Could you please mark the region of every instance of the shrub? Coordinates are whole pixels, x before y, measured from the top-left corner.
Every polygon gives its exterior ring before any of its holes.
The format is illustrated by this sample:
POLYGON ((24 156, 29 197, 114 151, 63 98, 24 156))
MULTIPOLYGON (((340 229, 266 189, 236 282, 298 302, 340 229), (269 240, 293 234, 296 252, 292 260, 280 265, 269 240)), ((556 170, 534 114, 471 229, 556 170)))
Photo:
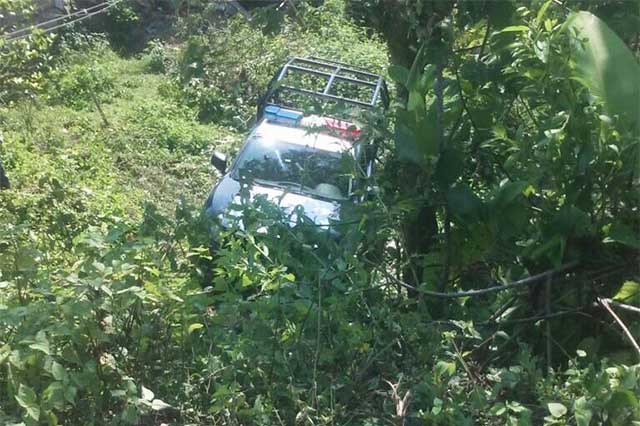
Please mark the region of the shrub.
POLYGON ((306 6, 298 17, 302 22, 286 19, 276 34, 266 34, 239 17, 234 18, 221 27, 212 28, 204 34, 191 36, 179 55, 176 76, 186 101, 197 108, 203 120, 217 120, 245 129, 254 114, 258 101, 277 69, 291 56, 317 56, 346 62, 358 67, 381 71, 386 68, 387 61, 382 43, 341 16, 342 1, 332 0, 317 8, 306 6))
POLYGON ((50 103, 68 106, 78 110, 85 108, 89 105, 94 103, 94 97, 101 101, 108 101, 114 93, 115 71, 112 65, 116 60, 115 55, 102 38, 90 39, 86 41, 73 37, 64 40, 58 50, 59 55, 56 66, 48 75, 46 89, 46 96, 50 103))
POLYGON ((161 41, 153 40, 148 43, 148 47, 145 49, 143 58, 146 64, 146 68, 149 72, 162 74, 167 71, 169 58, 167 56, 166 49, 161 41))

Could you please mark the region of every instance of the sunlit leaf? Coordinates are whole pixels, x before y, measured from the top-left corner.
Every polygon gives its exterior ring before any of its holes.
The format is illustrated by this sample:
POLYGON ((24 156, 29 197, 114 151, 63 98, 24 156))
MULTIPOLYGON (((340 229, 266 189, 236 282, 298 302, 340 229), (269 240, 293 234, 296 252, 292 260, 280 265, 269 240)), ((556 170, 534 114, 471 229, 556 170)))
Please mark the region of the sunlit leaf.
POLYGON ((583 395, 575 401, 574 406, 574 410, 576 422, 577 426, 587 426, 590 424, 593 414, 586 399, 583 395))
POLYGON ((152 410, 157 411, 163 410, 171 407, 172 406, 159 399, 154 399, 151 406, 152 410))
POLYGON ((508 26, 502 29, 499 33, 520 32, 529 31, 529 27, 528 27, 524 25, 517 25, 515 26, 508 26))
POLYGON ((622 40, 609 28, 605 22, 589 12, 582 11, 574 14, 567 21, 567 27, 576 34, 578 39, 574 44, 575 72, 582 82, 587 85, 591 92, 602 100, 606 109, 611 113, 626 117, 633 125, 637 125, 640 117, 640 66, 632 53, 622 40))
POLYGON ((15 398, 19 405, 25 409, 29 417, 34 420, 38 421, 40 417, 40 409, 36 393, 29 387, 23 384, 20 384, 18 392, 15 398))
POLYGON ((203 324, 199 323, 194 323, 190 325, 187 330, 189 334, 193 333, 195 331, 203 328, 204 326, 203 324))
POLYGON ((560 403, 552 402, 553 403, 548 403, 547 406, 549 411, 553 417, 559 418, 563 416, 567 413, 567 409, 566 406, 560 403))
POLYGON ((149 389, 144 386, 141 386, 141 396, 143 400, 151 402, 154 398, 154 393, 149 389))
POLYGON ((632 281, 626 281, 621 287, 613 298, 614 300, 627 301, 636 300, 640 298, 640 284, 636 282, 632 281))

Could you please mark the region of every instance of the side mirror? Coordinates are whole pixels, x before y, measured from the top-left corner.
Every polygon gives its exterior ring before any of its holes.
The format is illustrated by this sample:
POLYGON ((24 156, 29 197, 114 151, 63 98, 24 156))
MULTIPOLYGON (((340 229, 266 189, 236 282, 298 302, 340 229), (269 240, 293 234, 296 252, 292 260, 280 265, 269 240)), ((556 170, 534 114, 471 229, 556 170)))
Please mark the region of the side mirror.
POLYGON ((216 151, 215 150, 211 157, 211 163, 219 172, 223 174, 226 172, 227 166, 227 160, 226 155, 216 151))

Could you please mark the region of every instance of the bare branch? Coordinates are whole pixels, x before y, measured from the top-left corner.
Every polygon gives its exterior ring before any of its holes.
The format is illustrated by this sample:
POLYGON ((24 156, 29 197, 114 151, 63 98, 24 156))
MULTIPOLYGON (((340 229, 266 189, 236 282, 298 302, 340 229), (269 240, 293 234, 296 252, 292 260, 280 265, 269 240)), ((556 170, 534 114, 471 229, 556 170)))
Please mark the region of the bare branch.
POLYGON ((640 308, 630 305, 618 302, 614 300, 610 299, 602 299, 604 300, 610 305, 612 305, 619 308, 627 311, 636 313, 640 314, 640 308))
POLYGON ((620 318, 613 310, 610 306, 608 300, 603 298, 598 298, 598 303, 606 309, 619 325, 635 349, 640 359, 640 346, 631 333, 628 328, 620 318))
POLYGON ((482 295, 507 289, 537 284, 543 281, 547 278, 556 274, 564 272, 575 267, 579 262, 571 262, 554 269, 526 278, 506 284, 480 289, 456 292, 438 292, 421 289, 404 282, 390 274, 386 270, 381 269, 384 275, 391 279, 401 286, 415 291, 423 295, 440 298, 449 298, 476 297, 482 295))

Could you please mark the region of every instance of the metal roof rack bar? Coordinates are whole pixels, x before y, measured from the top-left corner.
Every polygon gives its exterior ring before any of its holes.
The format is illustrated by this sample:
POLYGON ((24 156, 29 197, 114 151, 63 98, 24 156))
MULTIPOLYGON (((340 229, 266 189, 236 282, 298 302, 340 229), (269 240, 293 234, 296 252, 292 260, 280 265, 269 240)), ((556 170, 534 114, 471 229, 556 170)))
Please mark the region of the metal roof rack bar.
MULTIPOLYGON (((325 59, 313 56, 308 59, 316 63, 321 63, 328 66, 339 66, 349 71, 377 78, 380 77, 376 74, 366 70, 358 68, 346 63, 333 60, 325 59)), ((306 60, 305 58, 293 58, 298 59, 306 60)))
MULTIPOLYGON (((296 65, 289 65, 288 68, 290 70, 296 70, 301 72, 325 77, 329 77, 332 82, 337 79, 337 80, 348 81, 356 84, 360 84, 372 87, 376 87, 377 83, 372 82, 339 75, 334 71, 333 73, 329 73, 317 70, 310 69, 305 67, 301 67, 296 65)), ((337 69, 339 70, 342 68, 338 67, 337 69)))
MULTIPOLYGON (((375 102, 375 101, 379 94, 381 89, 382 89, 384 82, 384 81, 381 75, 380 77, 379 75, 375 90, 370 101, 373 105, 375 102)), ((387 100, 383 100, 384 103, 387 100)))
MULTIPOLYGON (((258 119, 262 116, 264 109, 267 105, 277 105, 279 101, 275 101, 278 95, 284 92, 293 92, 321 99, 340 102, 351 105, 367 108, 377 107, 379 100, 384 108, 388 108, 389 102, 388 89, 382 76, 365 71, 351 68, 351 66, 336 61, 313 58, 309 59, 305 58, 293 57, 284 65, 271 81, 265 94, 258 108, 258 119), (322 90, 316 90, 312 87, 294 87, 282 84, 288 75, 317 76, 328 80, 322 90), (354 96, 369 98, 368 102, 352 97, 355 95, 343 96, 331 93, 337 82, 348 82, 357 94, 354 96), (371 96, 369 90, 373 89, 371 96)), ((295 83, 304 86, 310 82, 303 80, 295 83)), ((287 108, 300 108, 300 106, 291 105, 291 101, 287 108)))
POLYGON ((331 88, 334 80, 337 75, 340 71, 341 68, 338 66, 335 70, 334 72, 329 79, 323 91, 323 94, 329 94, 331 88))
POLYGON ((379 75, 365 71, 353 68, 346 64, 342 64, 334 63, 330 61, 317 60, 313 60, 305 58, 294 57, 285 65, 294 66, 299 64, 308 65, 312 65, 330 69, 334 71, 336 68, 340 68, 340 72, 344 72, 377 79, 379 75))
POLYGON ((350 99, 339 96, 317 92, 311 90, 293 87, 287 86, 281 86, 278 88, 282 91, 289 91, 302 93, 312 95, 315 97, 322 98, 329 100, 337 101, 347 103, 364 107, 371 107, 371 104, 366 102, 353 99, 350 99))

